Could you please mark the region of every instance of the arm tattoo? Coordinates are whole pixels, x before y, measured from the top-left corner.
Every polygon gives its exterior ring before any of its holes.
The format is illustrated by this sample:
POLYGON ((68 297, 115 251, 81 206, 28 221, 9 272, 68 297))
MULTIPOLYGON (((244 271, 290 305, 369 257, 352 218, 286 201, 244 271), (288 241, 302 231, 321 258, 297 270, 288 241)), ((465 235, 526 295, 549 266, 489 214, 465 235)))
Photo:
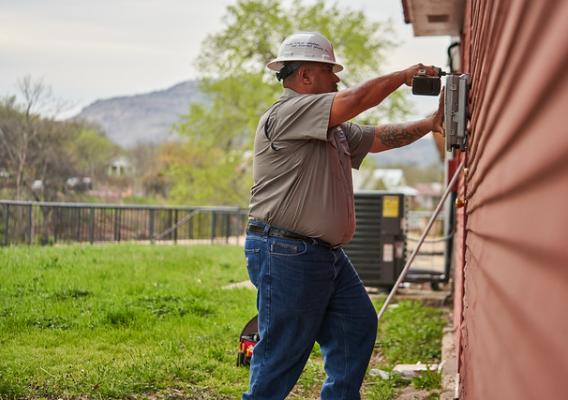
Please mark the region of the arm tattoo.
POLYGON ((418 126, 410 126, 406 124, 393 124, 389 125, 385 125, 379 133, 382 144, 387 147, 392 148, 397 148, 411 143, 424 136, 427 132, 425 129, 418 126))

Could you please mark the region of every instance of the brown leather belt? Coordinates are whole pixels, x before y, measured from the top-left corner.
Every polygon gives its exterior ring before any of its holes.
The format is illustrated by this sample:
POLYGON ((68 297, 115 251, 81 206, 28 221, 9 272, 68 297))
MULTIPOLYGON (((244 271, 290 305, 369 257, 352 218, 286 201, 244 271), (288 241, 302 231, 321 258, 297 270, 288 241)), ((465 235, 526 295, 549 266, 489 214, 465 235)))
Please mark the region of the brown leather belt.
MULTIPOLYGON (((290 231, 284 229, 271 226, 268 226, 268 230, 267 235, 269 236, 293 240, 298 240, 305 241, 312 244, 318 245, 332 249, 336 249, 341 246, 333 246, 327 242, 323 241, 323 240, 306 236, 290 231)), ((256 221, 258 222, 253 223, 249 223, 247 227, 247 232, 263 235, 265 234, 265 228, 266 224, 256 221)))

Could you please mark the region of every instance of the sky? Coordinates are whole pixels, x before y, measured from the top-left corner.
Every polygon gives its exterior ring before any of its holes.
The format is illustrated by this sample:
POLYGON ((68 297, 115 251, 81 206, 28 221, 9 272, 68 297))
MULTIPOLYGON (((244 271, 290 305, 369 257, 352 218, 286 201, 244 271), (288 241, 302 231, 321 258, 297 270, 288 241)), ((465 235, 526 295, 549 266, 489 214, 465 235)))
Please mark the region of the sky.
MULTIPOLYGON (((0 0, 0 97, 17 93, 17 82, 27 74, 51 86, 54 97, 68 104, 62 114, 70 116, 97 99, 136 94, 163 89, 185 80, 199 78, 193 63, 200 50, 200 45, 207 35, 222 30, 226 6, 237 2, 231 0, 0 0)), ((446 49, 450 42, 448 37, 436 37, 418 38, 413 36, 411 25, 405 24, 400 0, 337 0, 337 4, 341 7, 364 11, 369 19, 379 21, 391 19, 401 45, 394 49, 382 71, 388 72, 404 68, 418 62, 442 66, 447 64, 446 49)), ((415 112, 419 114, 436 107, 437 99, 415 97, 415 112)))

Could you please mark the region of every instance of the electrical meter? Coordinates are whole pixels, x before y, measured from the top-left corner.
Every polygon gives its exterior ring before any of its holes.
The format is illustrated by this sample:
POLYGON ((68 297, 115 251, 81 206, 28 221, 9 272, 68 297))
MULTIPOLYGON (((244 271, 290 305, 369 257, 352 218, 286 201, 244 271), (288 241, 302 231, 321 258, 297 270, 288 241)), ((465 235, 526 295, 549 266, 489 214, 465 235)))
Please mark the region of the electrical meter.
POLYGON ((468 74, 463 74, 459 75, 448 75, 446 79, 445 94, 445 124, 446 150, 451 151, 454 149, 465 151, 467 147, 467 127, 468 111, 467 107, 469 82, 470 78, 468 74))

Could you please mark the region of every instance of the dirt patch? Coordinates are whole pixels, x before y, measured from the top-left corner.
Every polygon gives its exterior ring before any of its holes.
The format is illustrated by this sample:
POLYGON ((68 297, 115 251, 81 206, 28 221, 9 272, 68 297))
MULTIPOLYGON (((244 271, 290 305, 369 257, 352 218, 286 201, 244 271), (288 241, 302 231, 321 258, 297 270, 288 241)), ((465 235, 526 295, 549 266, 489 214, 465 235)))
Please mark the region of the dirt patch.
POLYGON ((406 387, 398 392, 396 398, 398 400, 429 400, 433 399, 432 392, 424 390, 420 390, 410 387, 406 387))
POLYGON ((185 389, 175 389, 173 388, 154 393, 149 393, 138 395, 132 395, 128 397, 128 400, 229 400, 233 398, 221 395, 211 389, 207 388, 192 387, 185 389))
POLYGON ((255 289, 254 285, 249 281, 251 280, 245 280, 245 281, 233 283, 222 287, 224 289, 237 289, 244 288, 251 289, 255 289))
POLYGON ((448 315, 448 327, 444 330, 444 334, 442 342, 442 358, 443 362, 442 377, 442 391, 440 397, 441 400, 451 400, 455 399, 456 382, 457 366, 457 354, 455 346, 455 329, 452 328, 452 317, 450 312, 448 315))

